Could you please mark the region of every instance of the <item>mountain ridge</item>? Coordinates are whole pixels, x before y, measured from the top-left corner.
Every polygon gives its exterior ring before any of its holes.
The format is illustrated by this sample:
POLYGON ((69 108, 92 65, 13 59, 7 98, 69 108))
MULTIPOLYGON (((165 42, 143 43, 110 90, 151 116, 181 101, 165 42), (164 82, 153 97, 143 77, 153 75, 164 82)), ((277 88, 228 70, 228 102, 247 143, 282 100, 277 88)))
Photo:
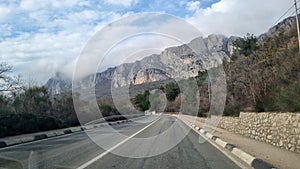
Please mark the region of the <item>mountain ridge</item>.
MULTIPOLYGON (((111 83, 111 86, 116 87, 122 87, 130 85, 137 85, 171 79, 186 78, 198 76, 198 73, 221 64, 223 59, 230 60, 230 57, 234 50, 233 42, 240 37, 231 36, 229 38, 223 35, 213 34, 206 37, 198 37, 190 41, 189 43, 173 47, 169 47, 165 49, 159 54, 154 54, 145 57, 132 63, 126 63, 113 67, 101 72, 86 77, 82 79, 82 85, 99 86, 104 83, 111 83)), ((292 25, 294 21, 294 17, 289 17, 272 27, 265 33, 264 33, 257 37, 258 41, 262 41, 265 39, 276 36, 282 32, 287 32, 292 29, 292 25)), ((52 95, 58 95, 65 90, 70 90, 72 85, 72 81, 65 78, 55 76, 55 77, 49 79, 46 85, 51 96, 52 95)))
MULTIPOLYGON (((206 38, 200 37, 194 39, 190 42, 179 46, 166 48, 159 54, 154 54, 145 57, 132 63, 125 63, 112 68, 109 68, 105 71, 88 76, 82 79, 83 83, 82 86, 89 85, 100 85, 106 81, 111 81, 113 87, 122 87, 130 85, 137 85, 147 83, 179 78, 188 78, 197 76, 199 71, 201 72, 221 64, 223 59, 229 59, 233 50, 232 43, 235 38, 228 38, 223 35, 210 35, 206 38)), ((70 90, 72 85, 70 80, 57 76, 49 79, 46 85, 51 96, 52 95, 58 95, 65 90, 70 90)))

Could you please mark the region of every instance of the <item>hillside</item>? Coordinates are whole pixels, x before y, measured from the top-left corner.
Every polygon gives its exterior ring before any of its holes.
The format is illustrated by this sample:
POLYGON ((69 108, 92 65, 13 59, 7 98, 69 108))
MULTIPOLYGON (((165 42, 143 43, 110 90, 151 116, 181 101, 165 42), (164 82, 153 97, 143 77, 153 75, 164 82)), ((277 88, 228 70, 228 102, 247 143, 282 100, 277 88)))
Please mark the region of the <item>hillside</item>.
MULTIPOLYGON (((269 29, 269 31, 257 37, 250 35, 243 37, 232 37, 228 38, 222 35, 211 35, 206 38, 199 37, 194 39, 190 43, 175 47, 168 48, 158 55, 151 55, 133 63, 126 63, 96 74, 95 83, 92 76, 86 77, 80 81, 80 86, 86 86, 92 84, 96 85, 96 91, 97 101, 112 103, 111 92, 110 88, 121 88, 129 86, 131 97, 150 89, 159 88, 171 82, 171 79, 181 79, 196 78, 200 89, 201 103, 199 110, 202 114, 209 111, 209 97, 207 77, 205 71, 224 62, 224 66, 227 78, 227 97, 225 111, 225 115, 238 115, 240 111, 300 111, 300 103, 298 91, 300 91, 300 58, 298 49, 295 19, 291 17, 284 20, 275 26, 269 29), (191 47, 197 51, 193 51, 191 47)), ((59 93, 64 90, 70 90, 71 82, 55 77, 48 81, 47 86, 51 95, 59 93)), ((174 110, 173 101, 168 104, 168 110, 174 110)), ((178 96, 177 103, 181 96, 178 96)))
MULTIPOLYGON (((236 113, 240 111, 300 111, 300 58, 298 50, 297 34, 296 27, 295 18, 290 17, 273 27, 266 33, 259 37, 255 47, 253 47, 248 55, 245 55, 245 50, 250 50, 245 48, 240 50, 236 50, 233 55, 231 63, 226 63, 227 82, 228 86, 227 109, 226 113, 232 114, 232 111, 236 113)), ((244 43, 250 42, 253 37, 249 36, 243 38, 244 43)))
MULTIPOLYGON (((181 46, 167 48, 158 55, 152 55, 144 57, 144 58, 133 63, 125 63, 96 74, 95 77, 92 75, 85 77, 80 80, 78 85, 82 88, 93 86, 96 86, 96 91, 102 91, 104 92, 97 97, 108 96, 111 86, 117 88, 122 87, 139 85, 158 82, 158 85, 162 81, 167 81, 171 79, 182 79, 197 76, 199 71, 201 72, 221 64, 223 59, 229 59, 230 55, 232 52, 232 43, 235 38, 228 38, 222 35, 211 35, 206 38, 199 37, 194 39, 190 43, 181 45, 181 46), (196 53, 192 50, 197 50, 196 53)), ((71 89, 71 80, 69 80, 58 73, 57 76, 49 79, 46 86, 49 90, 50 95, 58 95, 64 91, 71 89)))

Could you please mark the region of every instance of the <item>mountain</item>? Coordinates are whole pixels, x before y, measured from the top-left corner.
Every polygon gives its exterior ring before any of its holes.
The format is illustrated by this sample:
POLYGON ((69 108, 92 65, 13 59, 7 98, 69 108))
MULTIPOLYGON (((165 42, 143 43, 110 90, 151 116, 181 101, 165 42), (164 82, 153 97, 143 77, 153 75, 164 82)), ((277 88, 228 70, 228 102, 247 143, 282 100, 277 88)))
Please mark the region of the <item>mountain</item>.
POLYGON ((258 39, 259 41, 263 41, 267 39, 268 38, 273 38, 277 36, 282 33, 286 35, 294 28, 295 22, 295 17, 293 16, 285 19, 281 22, 280 22, 276 25, 272 27, 265 33, 259 36, 258 39))
POLYGON ((206 38, 199 37, 191 41, 190 43, 175 47, 171 47, 166 49, 159 55, 154 55, 146 57, 140 61, 138 61, 132 64, 126 64, 120 65, 117 69, 115 73, 114 84, 113 82, 114 87, 121 87, 126 86, 130 84, 138 84, 163 80, 172 79, 183 79, 197 76, 199 71, 203 71, 217 66, 222 63, 222 59, 229 59, 230 55, 232 52, 232 46, 233 38, 228 38, 222 35, 211 35, 206 38))
POLYGON ((226 68, 227 88, 227 99, 224 114, 233 115, 233 111, 238 116, 240 111, 251 112, 249 111, 262 112, 299 112, 300 108, 300 95, 298 91, 300 91, 300 61, 296 21, 295 17, 289 17, 270 29, 258 38, 258 42, 254 45, 249 46, 253 37, 249 36, 249 37, 242 38, 239 49, 234 53, 232 61, 230 63, 224 64, 226 68))
MULTIPOLYGON (((79 87, 86 87, 84 91, 81 95, 83 99, 90 99, 91 94, 95 93, 97 101, 101 103, 112 103, 116 107, 121 108, 129 112, 135 112, 128 106, 132 105, 131 99, 144 90, 159 89, 172 81, 196 76, 202 86, 199 91, 201 102, 199 109, 201 115, 206 114, 210 109, 209 85, 205 81, 205 73, 202 73, 197 76, 199 72, 209 69, 223 62, 223 65, 226 76, 227 91, 226 104, 223 115, 239 116, 240 111, 249 112, 253 111, 258 112, 299 112, 300 110, 300 89, 300 58, 298 44, 296 21, 294 17, 289 17, 268 30, 267 32, 257 37, 250 36, 242 37, 232 37, 228 38, 222 35, 211 35, 206 38, 199 37, 186 44, 179 46, 167 48, 157 55, 151 55, 133 63, 126 63, 96 74, 96 77, 88 76, 81 80, 79 87), (239 48, 233 52, 233 42, 236 41, 239 48), (225 61, 230 59, 230 62, 225 61), (93 79, 96 79, 95 84, 93 79)), ((54 77, 48 84, 52 92, 56 93, 70 89, 65 80, 54 77)), ((180 96, 176 101, 167 103, 165 110, 175 110, 178 106, 177 101, 181 99, 180 96)))
POLYGON ((66 76, 61 73, 56 73, 56 75, 48 80, 45 86, 46 86, 51 97, 52 96, 56 96, 62 94, 62 92, 66 91, 72 88, 72 83, 71 79, 67 78, 66 76))
MULTIPOLYGON (((182 79, 197 76, 199 71, 201 72, 208 69, 215 67, 222 63, 223 59, 229 59, 230 55, 233 51, 232 43, 235 39, 234 37, 228 38, 222 35, 211 35, 206 38, 200 37, 196 38, 189 43, 180 46, 167 48, 160 54, 154 54, 146 57, 133 63, 125 63, 113 68, 110 68, 103 72, 97 73, 95 77, 91 75, 84 78, 79 82, 79 86, 86 87, 95 85, 104 89, 109 89, 111 84, 116 88, 132 85, 139 85, 153 82, 166 81, 173 79, 182 79)), ((46 85, 48 88, 50 95, 58 95, 65 90, 71 90, 71 81, 57 73, 57 76, 49 79, 46 85)))

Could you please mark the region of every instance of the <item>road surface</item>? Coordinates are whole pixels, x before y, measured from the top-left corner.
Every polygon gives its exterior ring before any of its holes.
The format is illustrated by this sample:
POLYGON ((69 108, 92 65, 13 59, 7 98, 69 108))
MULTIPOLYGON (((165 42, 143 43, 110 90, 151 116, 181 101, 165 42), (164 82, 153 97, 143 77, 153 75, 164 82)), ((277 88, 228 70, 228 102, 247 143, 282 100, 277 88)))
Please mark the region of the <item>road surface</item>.
POLYGON ((0 168, 17 169, 21 168, 40 169, 84 169, 143 169, 208 169, 235 169, 239 167, 208 142, 203 143, 199 143, 199 135, 192 130, 176 145, 165 152, 152 156, 140 158, 134 157, 141 152, 151 155, 151 153, 160 151, 157 147, 163 145, 167 145, 175 139, 182 136, 183 132, 180 128, 189 128, 174 116, 162 115, 154 115, 141 118, 139 122, 132 122, 111 126, 116 130, 112 130, 109 126, 93 129, 83 132, 74 133, 67 135, 15 146, 0 149, 0 168), (171 128, 175 128, 164 137, 152 140, 151 144, 145 141, 145 145, 135 141, 134 138, 149 138, 163 133, 171 128), (179 126, 175 127, 174 122, 178 122, 179 126), (96 143, 100 141, 103 148, 96 143))

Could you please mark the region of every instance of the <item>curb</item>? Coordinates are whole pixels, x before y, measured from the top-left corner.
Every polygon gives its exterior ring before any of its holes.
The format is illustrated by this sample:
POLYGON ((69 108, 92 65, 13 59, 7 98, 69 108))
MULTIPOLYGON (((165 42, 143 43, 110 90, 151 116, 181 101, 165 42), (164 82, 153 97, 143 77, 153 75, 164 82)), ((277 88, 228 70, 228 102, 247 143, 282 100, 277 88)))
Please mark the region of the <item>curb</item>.
POLYGON ((0 148, 6 147, 7 146, 6 142, 2 141, 0 143, 0 148))
POLYGON ((35 135, 34 138, 34 140, 40 140, 48 138, 46 134, 38 134, 40 135, 35 135))
POLYGON ((62 131, 65 133, 63 134, 69 134, 73 132, 69 129, 67 130, 62 131))
POLYGON ((276 169, 275 167, 268 163, 249 154, 238 148, 234 145, 226 142, 206 131, 195 125, 191 123, 189 123, 191 127, 199 131, 200 131, 200 133, 204 135, 208 138, 215 142, 218 145, 228 150, 237 157, 252 167, 256 169, 276 169))
POLYGON ((31 142, 45 139, 55 137, 73 133, 80 132, 86 130, 103 127, 105 126, 114 125, 125 123, 132 122, 132 120, 123 120, 121 121, 111 122, 103 124, 96 124, 87 126, 77 127, 73 127, 59 130, 53 131, 49 131, 45 133, 41 134, 36 134, 36 136, 33 132, 32 136, 26 136, 19 138, 11 139, 7 139, 3 138, 0 142, 0 149, 3 148, 20 144, 27 143, 31 142))

